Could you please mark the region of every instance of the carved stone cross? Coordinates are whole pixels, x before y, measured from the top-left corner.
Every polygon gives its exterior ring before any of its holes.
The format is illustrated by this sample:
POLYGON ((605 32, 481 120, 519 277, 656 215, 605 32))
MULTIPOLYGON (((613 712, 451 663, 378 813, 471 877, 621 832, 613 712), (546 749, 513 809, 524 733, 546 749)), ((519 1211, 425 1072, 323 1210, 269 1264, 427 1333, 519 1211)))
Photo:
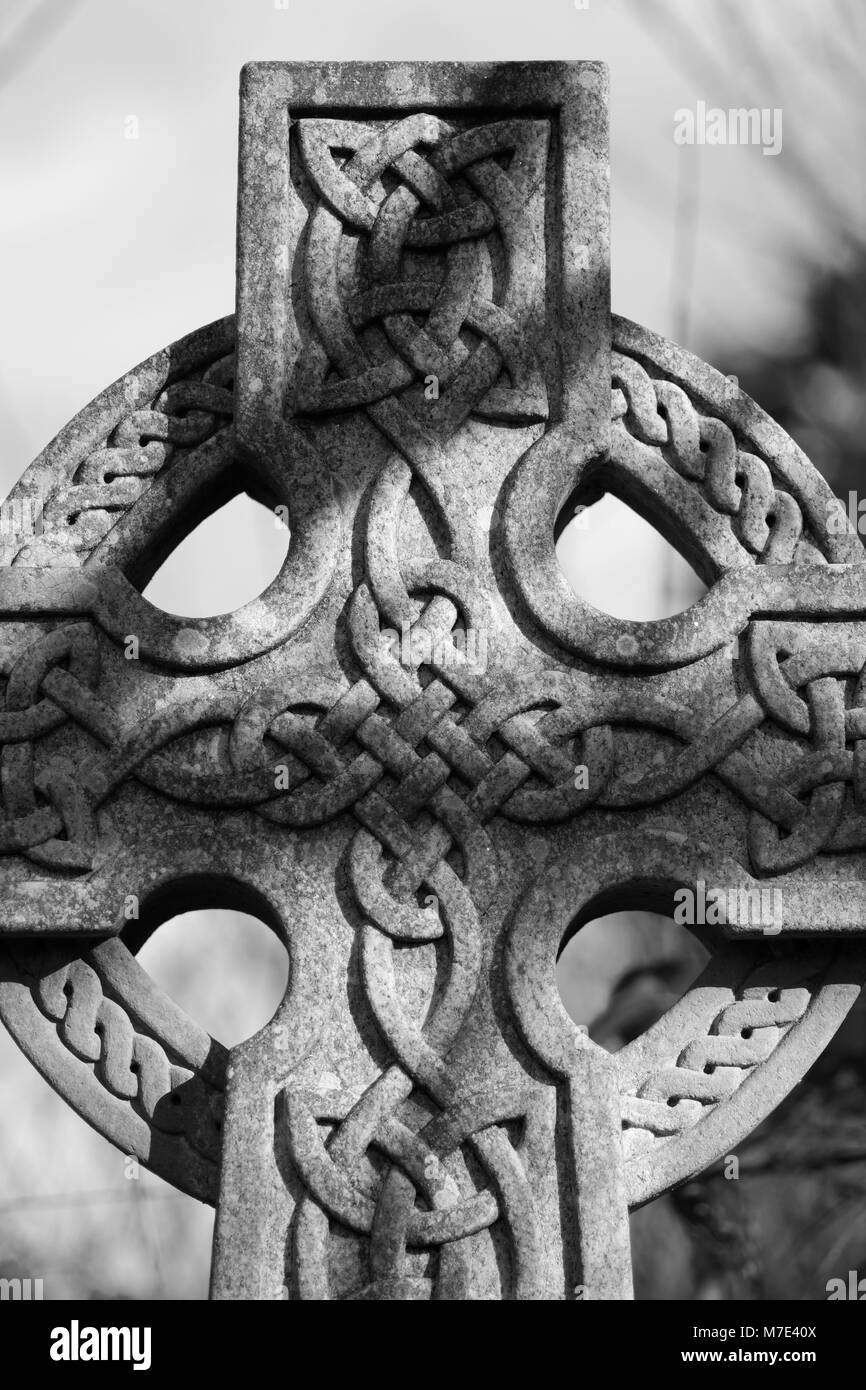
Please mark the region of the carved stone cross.
POLYGON ((84 410, 30 467, 10 498, 21 515, 42 508, 42 534, 4 536, 0 576, 0 934, 0 1015, 53 1086, 107 1137, 185 1191, 217 1205, 214 1298, 618 1299, 631 1297, 628 1212, 728 1153, 791 1088, 836 1030, 864 980, 866 744, 866 568, 858 536, 839 528, 830 490, 790 439, 724 376, 609 310, 606 70, 598 64, 276 64, 245 68, 241 96, 238 317, 200 330, 134 369, 84 410), (644 1035, 611 1056, 568 1019, 553 974, 560 945, 588 919, 622 907, 670 908, 681 889, 724 903, 701 928, 712 962, 690 991, 644 1035), (229 1054, 153 986, 134 953, 168 916, 217 904, 260 914, 288 946, 291 982, 276 1017, 229 1054), (679 547, 710 586, 707 596, 681 615, 649 624, 611 619, 573 595, 554 558, 557 522, 606 489, 618 493, 679 547), (142 586, 187 529, 239 491, 290 513, 292 539, 284 569, 259 599, 223 618, 173 619, 141 598, 142 586))

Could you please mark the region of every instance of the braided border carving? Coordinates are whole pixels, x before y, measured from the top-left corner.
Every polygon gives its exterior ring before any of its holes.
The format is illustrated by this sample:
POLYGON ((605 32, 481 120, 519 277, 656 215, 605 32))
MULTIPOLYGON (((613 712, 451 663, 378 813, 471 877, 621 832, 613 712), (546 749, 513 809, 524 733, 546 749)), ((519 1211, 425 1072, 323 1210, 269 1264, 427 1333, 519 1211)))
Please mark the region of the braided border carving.
MULTIPOLYGON (((512 1142, 507 1123, 551 1123, 517 1068, 492 1095, 488 1075, 474 1074, 462 1048, 482 974, 483 919, 497 898, 497 823, 557 826, 592 809, 629 811, 677 797, 711 770, 752 808, 749 849, 758 872, 789 871, 821 853, 866 845, 859 806, 860 683, 866 648, 857 631, 838 625, 830 658, 818 632, 804 639, 802 623, 753 623, 742 671, 747 680, 726 708, 711 708, 704 690, 692 711, 626 688, 600 694, 589 674, 563 664, 514 682, 506 697, 491 690, 483 667, 454 648, 455 633, 488 628, 491 601, 458 537, 450 559, 403 562, 393 547, 419 455, 409 448, 410 462, 392 458, 370 498, 365 576, 353 593, 345 625, 357 678, 320 673, 275 682, 241 703, 222 692, 127 728, 100 694, 104 641, 91 621, 72 621, 4 654, 1 852, 76 874, 93 870, 98 808, 131 779, 181 805, 249 807, 273 825, 305 831, 350 813, 356 823, 348 861, 366 995, 392 1060, 365 1091, 317 1090, 290 1080, 282 1097, 287 1152, 307 1191, 294 1218, 295 1279, 302 1297, 329 1293, 326 1246, 331 1221, 369 1240, 369 1278, 352 1296, 463 1298, 470 1287, 468 1240, 504 1222, 515 1254, 516 1297, 540 1297, 543 1235, 534 1215, 529 1138, 512 1142), (440 941, 449 953, 448 983, 421 1025, 404 1009, 394 968, 395 947, 428 948, 440 941), (683 746, 665 765, 619 767, 617 731, 638 719, 677 737, 683 746), (800 752, 786 769, 762 768, 744 742, 770 719, 797 737, 800 752), (192 772, 172 749, 200 726, 223 729, 213 766, 192 772), (38 763, 36 747, 60 729, 86 738, 88 777, 68 758, 38 763), (408 1125, 405 1107, 420 1090, 438 1105, 436 1117, 408 1125), (418 660, 397 660, 389 634, 404 627, 418 660), (438 1252, 435 1279, 419 1271, 418 1249, 438 1252), (846 709, 839 652, 858 682, 846 709), (486 1186, 467 1196, 468 1161, 485 1174, 486 1186), (573 781, 575 763, 589 769, 588 788, 573 781)), ((747 555, 765 566, 806 557, 818 542, 799 502, 722 420, 695 408, 684 391, 619 353, 614 366, 612 418, 698 490, 747 555)), ((817 966, 800 979, 795 963, 759 966, 709 1024, 624 1099, 623 1121, 629 1147, 679 1139, 725 1102, 801 1023, 824 978, 817 966)), ((179 380, 118 423, 51 504, 57 517, 81 503, 72 549, 81 559, 108 536, 117 509, 132 508, 167 467, 227 427, 231 356, 224 351, 186 383, 179 380)), ((96 1081, 165 1135, 181 1135, 208 1162, 215 1158, 212 1105, 196 1103, 192 1131, 169 1109, 171 1096, 200 1077, 133 1024, 125 1002, 105 997, 93 966, 77 961, 33 987, 38 1010, 55 1024, 60 1044, 92 1067, 96 1081)), ((38 552, 42 564, 59 564, 57 548, 38 552)), ((33 553, 18 552, 15 564, 34 564, 33 553)))

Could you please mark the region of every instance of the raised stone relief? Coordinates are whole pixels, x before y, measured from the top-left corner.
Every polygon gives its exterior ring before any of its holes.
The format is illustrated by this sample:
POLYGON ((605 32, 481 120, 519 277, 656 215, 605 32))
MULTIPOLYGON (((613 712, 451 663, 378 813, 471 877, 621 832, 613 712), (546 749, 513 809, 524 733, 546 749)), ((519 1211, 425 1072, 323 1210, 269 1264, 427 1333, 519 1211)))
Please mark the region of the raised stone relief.
POLYGON ((728 380, 675 346, 608 312, 606 73, 598 63, 493 65, 252 64, 242 77, 238 319, 210 325, 144 363, 89 405, 26 472, 10 500, 40 499, 43 531, 5 545, 0 573, 0 889, 0 1016, 48 1081, 107 1137, 185 1191, 217 1205, 214 1298, 629 1299, 628 1212, 728 1153, 794 1085, 838 1027, 864 980, 866 565, 858 536, 838 529, 831 491, 792 441, 728 380), (716 890, 700 932, 712 959, 690 991, 647 1033, 611 1056, 567 1017, 555 985, 556 953, 581 924, 621 906, 670 910, 679 890, 705 894, 716 890), (155 988, 134 953, 167 916, 216 903, 257 911, 288 945, 290 985, 273 1022, 229 1054, 155 988), (615 620, 575 597, 555 562, 555 525, 599 490, 612 490, 648 517, 694 565, 710 592, 687 612, 652 624, 615 620), (284 568, 264 594, 234 614, 208 619, 171 618, 141 597, 149 576, 190 527, 239 490, 288 513, 293 537, 284 568))

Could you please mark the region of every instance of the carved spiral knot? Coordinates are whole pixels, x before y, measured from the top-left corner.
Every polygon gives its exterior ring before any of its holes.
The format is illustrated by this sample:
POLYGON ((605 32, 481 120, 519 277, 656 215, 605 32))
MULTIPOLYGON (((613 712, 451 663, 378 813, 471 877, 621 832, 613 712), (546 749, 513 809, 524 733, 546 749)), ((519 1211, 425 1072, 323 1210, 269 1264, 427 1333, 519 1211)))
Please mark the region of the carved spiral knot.
POLYGON ((433 377, 435 386, 418 408, 429 428, 449 433, 470 410, 490 418, 535 421, 547 417, 546 387, 531 340, 536 334, 527 312, 539 276, 538 259, 515 233, 543 182, 548 130, 546 121, 504 121, 460 132, 438 117, 419 112, 379 128, 351 120, 300 119, 295 126, 301 159, 318 203, 311 216, 306 245, 307 308, 313 331, 298 361, 294 389, 294 410, 312 414, 375 406, 433 377), (514 261, 504 294, 494 289, 495 240, 506 237, 514 261), (343 271, 342 237, 351 236, 357 273, 348 288, 343 271), (350 157, 338 163, 334 152, 347 150, 350 157), (412 269, 404 268, 405 253, 412 253, 412 269))

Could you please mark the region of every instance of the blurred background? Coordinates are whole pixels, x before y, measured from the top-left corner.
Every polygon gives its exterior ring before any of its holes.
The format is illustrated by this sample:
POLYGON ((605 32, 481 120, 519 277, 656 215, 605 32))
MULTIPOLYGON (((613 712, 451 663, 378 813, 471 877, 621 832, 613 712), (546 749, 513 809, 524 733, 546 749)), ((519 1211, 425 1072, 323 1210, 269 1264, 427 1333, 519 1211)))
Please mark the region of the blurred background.
MULTIPOLYGON (((6 0, 0 19, 0 271, 6 331, 0 342, 0 497, 63 424, 114 378, 162 345, 233 309, 238 71, 247 59, 601 59, 611 68, 613 310, 669 336, 731 375, 793 434, 843 499, 862 485, 866 284, 865 9, 855 0, 503 0, 126 0, 6 0), (710 106, 782 109, 782 152, 770 158, 757 146, 682 146, 673 141, 674 111, 710 106)), ((823 1299, 827 1279, 866 1269, 866 1022, 859 1006, 806 1081, 739 1151, 740 1181, 712 1172, 633 1217, 637 1294, 643 1299, 823 1299)), ((202 1298, 207 1289, 212 1213, 129 1164, 59 1101, 0 1029, 0 1277, 43 1277, 46 1298, 202 1298)), ((703 950, 682 928, 652 914, 630 912, 590 923, 570 942, 557 971, 568 1011, 611 1050, 643 1031, 700 972, 703 950)), ((269 1020, 286 982, 285 953, 262 923, 234 912, 191 913, 162 926, 139 957, 163 987, 222 1042, 233 1045, 269 1020)), ((576 591, 616 616, 650 619, 683 610, 703 589, 688 565, 630 509, 608 496, 563 532, 560 563, 576 591)), ((162 608, 193 615, 234 609, 265 587, 282 562, 287 539, 257 505, 241 497, 209 519, 171 555, 146 592, 162 608)))

